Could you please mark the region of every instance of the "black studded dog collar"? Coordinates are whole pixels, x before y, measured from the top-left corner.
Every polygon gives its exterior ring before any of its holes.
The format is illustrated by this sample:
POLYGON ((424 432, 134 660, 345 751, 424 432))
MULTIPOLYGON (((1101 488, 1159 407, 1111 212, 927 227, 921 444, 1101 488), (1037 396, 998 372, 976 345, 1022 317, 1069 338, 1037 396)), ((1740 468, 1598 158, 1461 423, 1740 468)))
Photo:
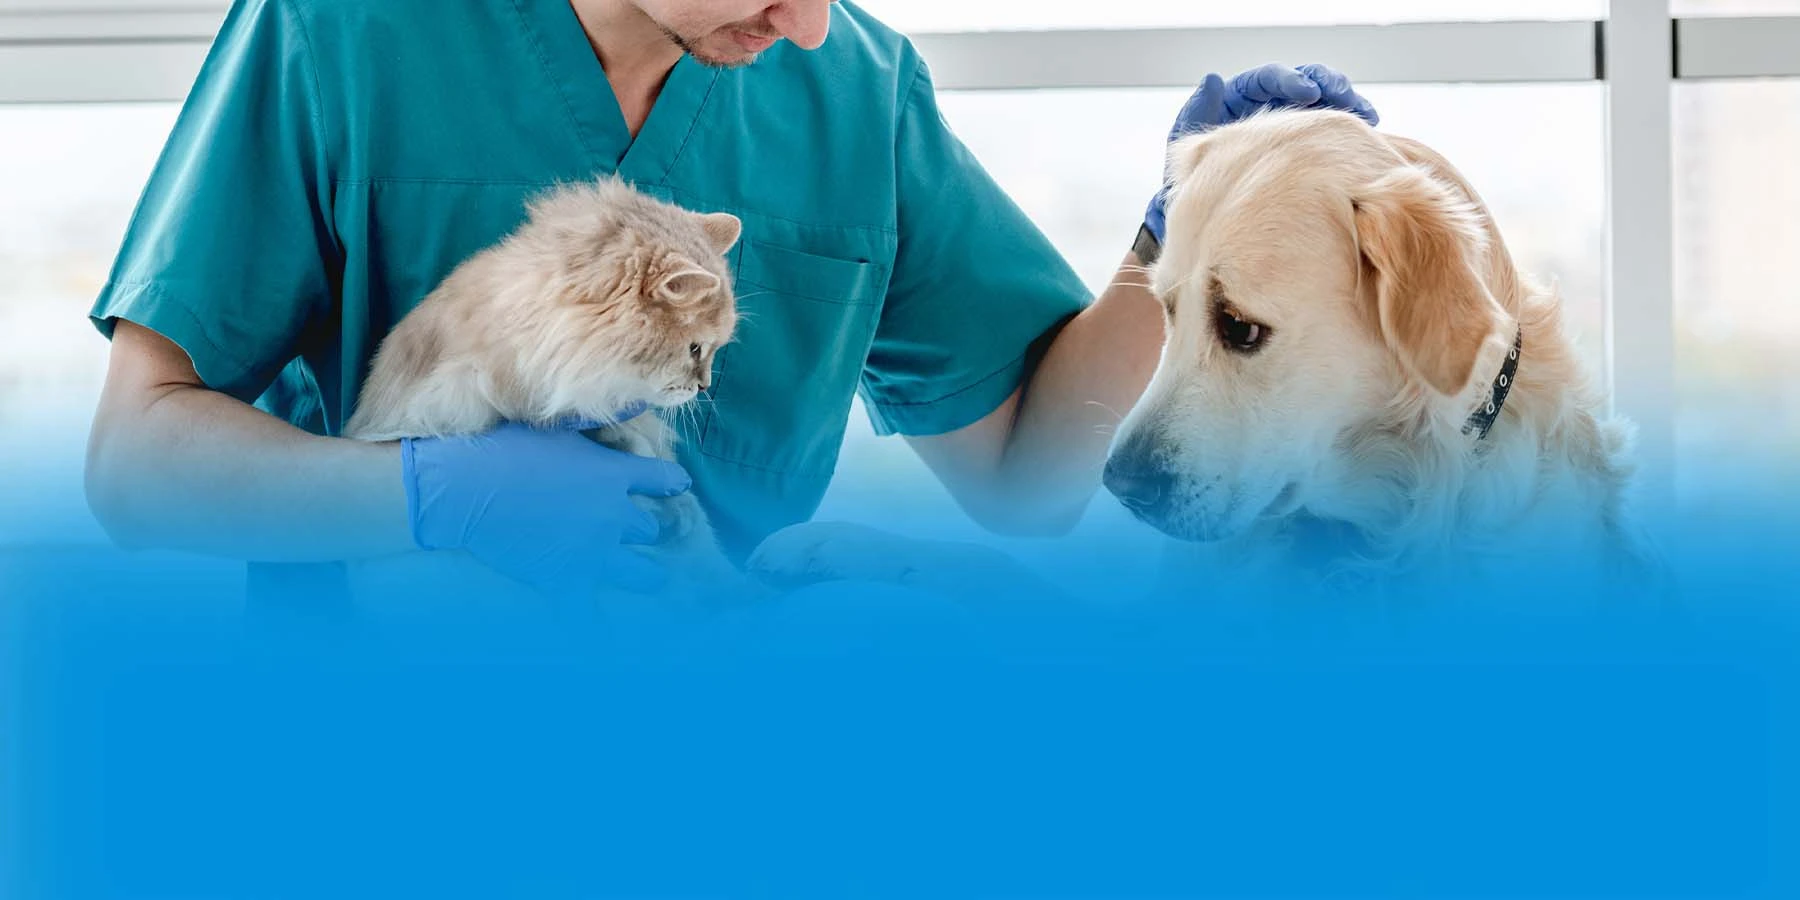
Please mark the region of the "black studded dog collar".
POLYGON ((1477 441, 1485 438, 1496 420, 1515 381, 1522 347, 1522 329, 1516 333, 1514 344, 1510 350, 1499 374, 1492 385, 1489 398, 1472 414, 1463 427, 1463 434, 1475 433, 1477 441))

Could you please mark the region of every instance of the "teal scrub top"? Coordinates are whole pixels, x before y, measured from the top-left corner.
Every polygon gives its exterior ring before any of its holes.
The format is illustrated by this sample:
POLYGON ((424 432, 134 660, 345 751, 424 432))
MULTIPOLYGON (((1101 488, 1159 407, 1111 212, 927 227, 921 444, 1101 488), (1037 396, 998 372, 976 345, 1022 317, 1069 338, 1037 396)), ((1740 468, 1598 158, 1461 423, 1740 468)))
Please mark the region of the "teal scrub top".
POLYGON ((232 7, 149 181, 91 318, 106 335, 117 317, 157 330, 187 351, 204 382, 318 434, 336 434, 350 415, 370 359, 388 330, 460 262, 519 225, 527 199, 555 184, 617 173, 647 193, 696 211, 733 213, 744 222, 744 237, 728 257, 745 316, 736 340, 718 354, 710 402, 677 417, 682 459, 730 551, 741 556, 765 535, 813 514, 830 481, 854 395, 860 390, 878 433, 930 436, 973 424, 1023 384, 1036 344, 1091 299, 1077 276, 941 119, 929 73, 910 43, 849 2, 836 4, 826 45, 810 53, 782 41, 751 66, 720 70, 683 57, 634 141, 569 0, 238 0, 232 7))

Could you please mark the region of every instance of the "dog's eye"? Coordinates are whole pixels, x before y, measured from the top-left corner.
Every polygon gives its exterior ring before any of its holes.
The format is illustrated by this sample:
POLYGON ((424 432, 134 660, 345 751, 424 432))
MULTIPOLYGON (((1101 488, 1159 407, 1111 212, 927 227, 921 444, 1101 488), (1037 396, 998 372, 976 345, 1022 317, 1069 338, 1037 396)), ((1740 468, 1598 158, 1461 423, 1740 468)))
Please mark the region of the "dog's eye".
POLYGON ((691 357, 695 359, 700 359, 702 352, 702 348, 700 344, 696 343, 691 343, 688 349, 691 357))
POLYGON ((1239 318, 1222 306, 1216 309, 1215 318, 1220 340, 1227 348, 1240 353, 1251 353, 1259 349, 1267 338, 1268 330, 1265 326, 1239 318))

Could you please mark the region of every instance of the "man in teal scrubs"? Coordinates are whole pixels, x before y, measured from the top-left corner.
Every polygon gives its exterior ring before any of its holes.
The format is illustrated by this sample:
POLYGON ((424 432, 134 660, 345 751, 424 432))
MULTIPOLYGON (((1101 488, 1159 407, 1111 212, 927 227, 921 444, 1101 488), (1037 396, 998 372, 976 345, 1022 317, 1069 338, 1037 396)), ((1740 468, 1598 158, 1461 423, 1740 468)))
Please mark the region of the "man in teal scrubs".
POLYGON ((655 573, 621 545, 654 540, 625 495, 696 490, 738 556, 776 529, 811 516, 828 485, 854 395, 860 391, 880 433, 904 435, 972 517, 998 532, 1055 533, 1074 524, 1097 486, 1113 412, 1131 407, 1156 365, 1162 336, 1161 308, 1129 269, 1097 300, 942 122, 928 71, 907 41, 852 4, 822 0, 494 0, 449 4, 423 0, 241 0, 233 6, 144 194, 92 319, 113 341, 112 362, 89 453, 90 504, 121 543, 196 550, 266 563, 317 563, 436 548, 465 548, 507 574, 547 587, 654 584, 655 573), (508 426, 483 439, 364 444, 337 438, 382 336, 457 264, 518 225, 527 199, 552 185, 612 173, 687 209, 736 214, 745 230, 728 258, 746 316, 737 340, 718 356, 710 402, 683 423, 681 468, 618 455, 565 432, 508 426))

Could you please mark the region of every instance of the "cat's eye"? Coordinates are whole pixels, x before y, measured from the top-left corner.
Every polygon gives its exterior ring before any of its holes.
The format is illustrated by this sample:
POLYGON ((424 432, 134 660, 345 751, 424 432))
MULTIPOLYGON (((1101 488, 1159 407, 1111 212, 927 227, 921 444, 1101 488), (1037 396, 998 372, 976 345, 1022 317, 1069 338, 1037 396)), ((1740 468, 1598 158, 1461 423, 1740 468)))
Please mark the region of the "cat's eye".
POLYGON ((699 359, 703 353, 701 345, 697 343, 691 343, 688 348, 691 357, 695 359, 699 359))
POLYGON ((1261 324, 1241 318, 1222 304, 1215 306, 1215 326, 1220 341, 1228 349, 1239 353, 1248 354, 1259 350, 1267 340, 1269 329, 1261 324))

